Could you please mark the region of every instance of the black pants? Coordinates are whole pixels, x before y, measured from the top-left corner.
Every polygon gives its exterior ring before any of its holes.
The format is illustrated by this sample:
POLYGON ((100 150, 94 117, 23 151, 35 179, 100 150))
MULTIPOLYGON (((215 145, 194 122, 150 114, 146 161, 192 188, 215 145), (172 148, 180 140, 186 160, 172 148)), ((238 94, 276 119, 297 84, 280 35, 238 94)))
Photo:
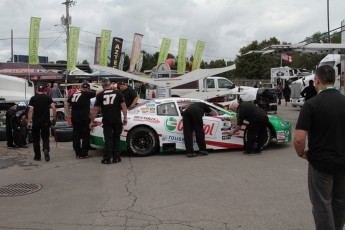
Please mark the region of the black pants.
POLYGON ((88 151, 90 143, 90 137, 89 120, 85 120, 73 119, 73 117, 72 116, 73 134, 73 148, 76 153, 77 156, 82 156, 80 157, 86 156, 88 155, 88 151), (82 140, 82 145, 81 142, 81 138, 82 140))
POLYGON ((32 128, 33 146, 35 157, 36 158, 40 158, 41 156, 40 143, 40 139, 42 139, 43 143, 43 150, 48 150, 48 152, 50 151, 49 140, 49 135, 50 121, 48 121, 44 123, 33 124, 32 128))
POLYGON ((256 142, 257 144, 257 148, 260 149, 263 147, 266 137, 267 137, 266 130, 269 122, 267 117, 259 119, 251 122, 250 123, 247 128, 247 141, 245 147, 246 151, 249 152, 253 152, 255 147, 256 142))
POLYGON ((197 116, 194 114, 190 114, 185 112, 183 115, 183 127, 184 139, 186 151, 188 153, 192 153, 194 152, 193 145, 193 131, 195 131, 196 139, 198 146, 200 151, 206 151, 205 136, 203 128, 203 121, 202 117, 197 116))
POLYGON ((12 119, 13 116, 11 116, 7 114, 6 115, 6 134, 7 142, 7 146, 13 146, 13 142, 14 142, 13 138, 12 119))
POLYGON ((6 130, 7 146, 13 146, 13 142, 17 147, 22 147, 26 145, 27 144, 27 140, 26 138, 28 134, 28 131, 25 124, 21 122, 21 117, 16 117, 14 114, 13 116, 6 114, 6 130))
POLYGON ((122 131, 123 127, 122 128, 122 123, 113 123, 109 124, 103 124, 103 131, 105 146, 103 159, 106 160, 110 160, 112 156, 114 158, 120 157, 121 152, 120 145, 120 135, 122 131))

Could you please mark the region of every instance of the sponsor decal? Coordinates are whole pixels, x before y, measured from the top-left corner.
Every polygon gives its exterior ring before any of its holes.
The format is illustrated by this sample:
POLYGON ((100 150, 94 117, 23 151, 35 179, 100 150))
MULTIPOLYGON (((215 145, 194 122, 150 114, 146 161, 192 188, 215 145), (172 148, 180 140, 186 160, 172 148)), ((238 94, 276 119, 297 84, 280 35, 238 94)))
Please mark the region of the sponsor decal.
POLYGON ((154 108, 149 108, 149 110, 151 114, 155 114, 156 113, 156 109, 154 108))
POLYGON ((223 130, 222 135, 229 135, 230 131, 230 130, 226 131, 224 131, 223 130))
POLYGON ((157 105, 153 103, 149 103, 145 105, 147 106, 145 107, 151 108, 156 106, 157 105))
MULTIPOLYGON (((177 121, 175 117, 169 117, 165 122, 165 127, 167 131, 171 132, 175 132, 179 133, 183 131, 183 121, 182 119, 178 121, 177 121)), ((214 122, 210 123, 207 123, 203 125, 204 132, 206 136, 214 136, 217 130, 219 122, 214 122)))
POLYGON ((226 136, 222 136, 222 140, 226 140, 231 139, 231 136, 227 135, 226 136))
POLYGON ((175 130, 177 127, 177 122, 176 118, 172 117, 169 117, 165 122, 165 126, 166 130, 170 132, 175 130))
POLYGON ((160 121, 156 118, 151 117, 139 116, 134 116, 133 121, 145 122, 154 123, 160 123, 160 121))

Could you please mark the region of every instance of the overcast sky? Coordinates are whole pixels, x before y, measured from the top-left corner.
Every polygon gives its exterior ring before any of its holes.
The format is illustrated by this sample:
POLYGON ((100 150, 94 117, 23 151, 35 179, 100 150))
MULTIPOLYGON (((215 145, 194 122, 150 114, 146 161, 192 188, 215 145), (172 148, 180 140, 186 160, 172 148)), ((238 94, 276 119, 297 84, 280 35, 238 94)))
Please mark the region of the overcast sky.
MULTIPOLYGON (((142 49, 150 53, 158 52, 162 41, 164 37, 171 39, 170 53, 177 56, 179 38, 188 38, 187 57, 194 54, 195 46, 197 40, 205 41, 205 47, 203 60, 208 61, 218 59, 233 60, 239 53, 239 49, 255 40, 261 41, 275 36, 281 41, 296 43, 317 32, 326 32, 328 28, 327 21, 327 0, 186 0, 163 1, 155 0, 77 0, 75 5, 70 8, 70 16, 72 16, 72 26, 76 26, 81 28, 79 40, 78 61, 87 60, 93 64, 95 40, 96 36, 101 36, 101 29, 107 29, 112 31, 111 37, 119 37, 124 39, 123 51, 130 55, 134 33, 143 34, 142 49)), ((0 0, 1 25, 0 30, 0 62, 5 62, 9 60, 11 55, 11 28, 14 34, 14 54, 28 55, 30 17, 41 17, 39 52, 39 56, 48 56, 50 61, 66 60, 66 34, 60 20, 61 16, 66 14, 66 7, 62 4, 63 0, 0 0)), ((340 26, 341 21, 345 19, 345 0, 330 0, 330 30, 340 26)))

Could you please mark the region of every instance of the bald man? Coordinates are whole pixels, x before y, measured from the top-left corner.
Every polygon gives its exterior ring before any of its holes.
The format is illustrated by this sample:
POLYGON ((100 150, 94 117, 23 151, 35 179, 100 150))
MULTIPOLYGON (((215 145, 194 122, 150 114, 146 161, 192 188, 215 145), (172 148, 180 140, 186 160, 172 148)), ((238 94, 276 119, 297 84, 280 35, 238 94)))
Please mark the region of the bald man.
POLYGON ((231 136, 238 132, 243 124, 244 120, 246 120, 250 123, 247 127, 247 141, 245 144, 245 154, 260 153, 264 144, 265 139, 266 135, 266 131, 269 121, 267 115, 265 111, 254 104, 250 102, 244 102, 240 104, 233 102, 230 108, 231 110, 237 113, 237 125, 234 129, 230 131, 229 135, 231 136), (255 144, 258 146, 255 148, 255 144))

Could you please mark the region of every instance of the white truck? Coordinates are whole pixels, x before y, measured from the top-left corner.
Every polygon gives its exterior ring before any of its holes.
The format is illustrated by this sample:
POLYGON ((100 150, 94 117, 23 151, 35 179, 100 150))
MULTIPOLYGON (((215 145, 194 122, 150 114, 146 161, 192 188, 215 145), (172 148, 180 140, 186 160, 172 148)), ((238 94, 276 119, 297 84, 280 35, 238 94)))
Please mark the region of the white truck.
MULTIPOLYGON (((290 103, 293 107, 297 107, 298 106, 302 107, 304 103, 304 98, 300 95, 303 89, 309 85, 309 80, 314 80, 314 74, 311 74, 293 82, 290 86, 291 90, 291 96, 290 103)), ((328 65, 332 66, 335 70, 336 75, 335 84, 334 84, 337 89, 340 90, 340 55, 338 54, 328 54, 326 57, 321 60, 318 66, 328 65)))
POLYGON ((282 67, 279 67, 275 68, 271 68, 271 80, 272 88, 276 88, 278 84, 280 84, 284 87, 286 83, 286 82, 290 83, 294 81, 310 74, 307 70, 298 68, 282 67))
POLYGON ((22 101, 29 101, 31 97, 35 94, 34 90, 34 86, 32 82, 27 81, 27 80, 12 76, 2 75, 0 73, 0 83, 1 81, 0 88, 0 127, 4 125, 5 125, 6 117, 6 113, 9 108, 17 102, 22 101))
MULTIPOLYGON (((227 79, 223 77, 215 76, 211 76, 213 77, 207 77, 207 78, 185 84, 171 89, 171 96, 174 97, 181 97, 187 94, 194 92, 203 92, 207 91, 209 92, 233 90, 234 91, 236 87, 234 83, 227 79)), ((156 88, 153 84, 148 84, 148 87, 146 91, 146 99, 151 99, 156 97, 156 88)), ((180 75, 176 75, 172 74, 172 77, 176 77, 180 75)))

